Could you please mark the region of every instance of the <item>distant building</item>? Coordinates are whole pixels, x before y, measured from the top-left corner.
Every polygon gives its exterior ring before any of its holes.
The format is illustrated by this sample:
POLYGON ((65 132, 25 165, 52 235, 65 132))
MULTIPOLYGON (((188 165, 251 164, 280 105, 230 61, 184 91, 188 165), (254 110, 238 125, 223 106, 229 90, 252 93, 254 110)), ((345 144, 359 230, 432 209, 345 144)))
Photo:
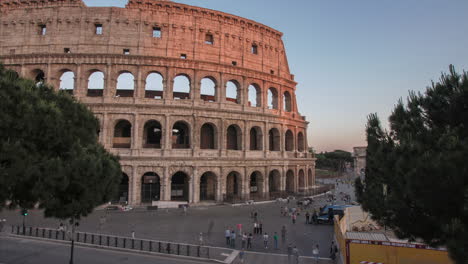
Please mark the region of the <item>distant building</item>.
POLYGON ((370 219, 370 215, 362 210, 360 206, 354 206, 345 209, 344 216, 339 220, 339 216, 335 216, 335 224, 334 224, 336 244, 338 246, 337 263, 348 264, 372 263, 393 264, 449 264, 454 263, 449 257, 447 250, 444 248, 433 248, 421 243, 398 239, 391 230, 386 230, 370 219))
POLYGON ((359 147, 355 147, 353 148, 354 168, 356 174, 359 175, 365 171, 366 163, 366 151, 367 147, 363 146, 359 147))

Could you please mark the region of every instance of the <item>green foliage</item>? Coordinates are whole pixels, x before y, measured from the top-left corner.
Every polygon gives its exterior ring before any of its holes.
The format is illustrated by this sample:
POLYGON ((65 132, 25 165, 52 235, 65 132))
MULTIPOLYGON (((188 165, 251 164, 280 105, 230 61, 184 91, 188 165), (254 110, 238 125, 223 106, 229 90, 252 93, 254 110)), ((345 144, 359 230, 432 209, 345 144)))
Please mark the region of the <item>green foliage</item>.
POLYGON ((351 162, 352 164, 353 159, 351 154, 352 153, 341 150, 336 150, 332 152, 323 152, 319 154, 316 154, 316 168, 322 169, 326 169, 340 172, 345 170, 345 166, 347 162, 351 162))
POLYGON ((45 209, 45 215, 49 217, 68 218, 79 218, 88 214, 98 205, 107 202, 116 191, 122 174, 117 158, 106 152, 97 140, 99 125, 98 121, 85 105, 79 103, 65 92, 56 92, 44 85, 37 85, 31 81, 20 78, 14 71, 5 70, 0 64, 0 208, 5 207, 6 201, 11 201, 10 207, 32 208, 36 204, 45 209))
POLYGON ((450 254, 456 263, 467 263, 468 255, 468 162, 468 75, 465 71, 462 75, 457 74, 451 65, 449 74, 443 74, 439 82, 427 88, 425 94, 417 94, 411 91, 406 105, 400 100, 390 117, 390 132, 384 131, 377 116, 373 114, 369 116, 367 127, 367 159, 365 180, 356 179, 356 194, 364 210, 371 212, 374 218, 382 224, 392 228, 398 236, 412 240, 421 239, 431 246, 447 246, 450 254))

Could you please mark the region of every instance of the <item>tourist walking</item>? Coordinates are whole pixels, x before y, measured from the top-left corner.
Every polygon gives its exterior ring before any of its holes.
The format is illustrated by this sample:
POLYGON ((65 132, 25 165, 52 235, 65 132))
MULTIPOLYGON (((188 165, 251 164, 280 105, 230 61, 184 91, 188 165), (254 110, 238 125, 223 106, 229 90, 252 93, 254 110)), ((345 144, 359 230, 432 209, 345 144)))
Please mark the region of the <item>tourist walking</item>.
POLYGON ((225 231, 226 245, 230 246, 230 239, 231 233, 228 227, 225 231))
POLYGON ((274 246, 277 251, 278 248, 278 237, 277 232, 275 232, 273 237, 274 241, 274 246))
POLYGON ((254 234, 258 234, 258 223, 256 222, 254 222, 254 232, 253 230, 254 234))
POLYGON ((236 234, 234 230, 232 230, 230 239, 231 243, 231 247, 234 248, 235 248, 235 246, 236 234))
POLYGON ((315 263, 317 264, 319 259, 319 246, 317 243, 315 247, 312 252, 312 253, 316 261, 315 263))
POLYGON ((267 233, 266 232, 263 236, 264 248, 267 249, 268 247, 268 239, 269 237, 267 233))
POLYGON ((247 238, 247 249, 251 249, 252 247, 252 241, 253 237, 252 233, 249 233, 249 234, 247 238))
POLYGON ((244 263, 244 257, 245 253, 244 249, 242 249, 239 254, 240 263, 244 263))
POLYGON ((288 260, 288 264, 291 264, 291 260, 293 251, 293 248, 291 243, 289 243, 287 248, 288 260))
POLYGON ((294 263, 296 264, 299 264, 299 251, 295 245, 292 251, 293 256, 294 254, 294 261, 295 259, 294 263))
POLYGON ((291 217, 292 219, 292 223, 295 224, 296 223, 296 219, 297 217, 295 213, 293 213, 291 217))
POLYGON ((199 243, 202 247, 204 243, 203 238, 203 234, 204 233, 200 232, 199 237, 199 243))
POLYGON ((287 233, 285 225, 284 224, 281 230, 281 234, 282 242, 283 244, 286 240, 286 233, 287 233))
POLYGON ((242 236, 241 244, 241 248, 244 249, 245 249, 246 244, 247 240, 247 235, 245 232, 242 236))
POLYGON ((259 224, 259 231, 258 229, 259 234, 262 234, 263 232, 263 224, 261 221, 259 224))
POLYGON ((135 232, 133 229, 131 232, 132 239, 135 239, 135 232))
POLYGON ((306 224, 309 224, 310 214, 307 210, 306 216, 305 214, 306 218, 306 224))

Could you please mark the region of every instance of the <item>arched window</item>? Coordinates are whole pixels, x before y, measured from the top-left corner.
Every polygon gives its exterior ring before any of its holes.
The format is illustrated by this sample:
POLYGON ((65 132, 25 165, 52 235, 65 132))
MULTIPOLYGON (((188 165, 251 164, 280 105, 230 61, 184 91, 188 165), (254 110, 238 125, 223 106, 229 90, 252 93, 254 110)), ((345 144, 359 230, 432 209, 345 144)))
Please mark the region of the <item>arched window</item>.
POLYGON ((179 121, 174 124, 172 131, 172 148, 175 149, 183 149, 190 148, 190 136, 189 129, 186 123, 184 122, 179 121))
POLYGON ((269 174, 269 186, 270 198, 274 198, 274 193, 278 193, 280 190, 280 186, 281 176, 278 170, 271 170, 269 174))
POLYGON ((189 78, 187 76, 183 75, 179 75, 174 78, 173 94, 173 98, 176 99, 190 99, 190 87, 191 83, 189 78))
POLYGON ((124 204, 128 202, 129 184, 129 176, 128 178, 127 174, 123 173, 122 176, 118 191, 116 195, 112 200, 111 202, 113 203, 117 203, 124 204))
POLYGON ((183 172, 179 171, 172 176, 171 181, 171 200, 174 201, 188 201, 189 199, 189 176, 183 172))
POLYGON ((226 101, 235 103, 239 104, 240 103, 239 96, 240 92, 239 94, 240 85, 234 80, 230 80, 232 81, 228 81, 226 85, 226 101))
POLYGON ((146 79, 145 90, 145 98, 159 99, 163 99, 163 76, 159 73, 153 72, 148 75, 146 79))
POLYGON ((89 77, 88 79, 88 83, 87 96, 92 97, 99 97, 103 96, 104 84, 104 73, 100 71, 94 71, 89 77))
POLYGON ((215 130, 213 125, 209 123, 205 123, 201 128, 200 135, 200 148, 203 149, 214 149, 217 147, 215 146, 216 140, 216 135, 215 130))
POLYGON ((131 146, 131 132, 132 126, 130 122, 126 120, 119 120, 115 126, 114 130, 113 147, 116 148, 130 148, 131 146))
POLYGON ((203 101, 211 102, 215 102, 216 100, 215 95, 216 97, 216 85, 212 78, 210 77, 206 77, 201 80, 201 85, 200 96, 203 101))
POLYGON ((232 171, 227 175, 226 180, 226 199, 232 201, 238 198, 241 194, 242 179, 240 174, 238 172, 232 171))
POLYGON ((273 128, 269 130, 269 150, 272 151, 280 151, 280 142, 281 144, 280 134, 278 130, 279 129, 273 128))
POLYGON ((200 199, 201 201, 208 200, 215 200, 216 189, 217 183, 216 176, 214 173, 210 172, 207 172, 203 173, 200 179, 200 199))
POLYGON ((143 146, 145 148, 161 148, 162 130, 161 124, 158 121, 152 120, 145 123, 143 135, 143 141, 144 139, 143 146))
POLYGON ((278 110, 278 93, 276 89, 272 87, 270 87, 268 91, 268 108, 270 109, 274 109, 278 110))
POLYGON ((75 74, 71 71, 67 70, 61 75, 60 80, 60 90, 64 90, 69 93, 72 94, 73 94, 74 87, 75 81, 75 74))
POLYGON ((304 136, 302 132, 299 132, 297 136, 297 143, 298 147, 297 148, 299 152, 303 152, 305 148, 304 136))
POLYGON ((144 203, 151 203, 152 201, 156 201, 160 200, 160 178, 156 173, 152 172, 147 172, 142 176, 141 183, 141 202, 144 203))
POLYGON ((304 191, 305 187, 306 187, 305 184, 305 175, 303 170, 301 170, 303 169, 299 170, 298 179, 299 183, 298 188, 299 186, 299 191, 304 191))
POLYGON ((117 79, 116 97, 133 97, 134 91, 134 77, 132 73, 128 72, 124 72, 119 75, 117 79))
POLYGON ((261 107, 261 91, 260 87, 256 84, 250 84, 248 88, 249 106, 254 107, 261 107))
POLYGON ((251 172, 250 179, 250 199, 252 199, 254 200, 262 198, 264 190, 263 189, 263 177, 261 173, 262 172, 256 171, 252 173, 251 172))
POLYGON ((313 173, 311 169, 309 169, 308 172, 308 183, 309 187, 315 186, 314 185, 313 173))
POLYGON ((289 92, 287 91, 285 91, 283 96, 284 98, 284 111, 289 112, 293 111, 292 110, 292 107, 291 96, 289 92))
POLYGON ((227 143, 226 145, 228 150, 241 150, 241 132, 240 128, 236 125, 230 125, 227 130, 227 143))
POLYGON ((262 132, 260 127, 256 126, 254 127, 252 127, 250 131, 250 150, 261 150, 263 149, 263 145, 262 132))
POLYGON ((291 130, 287 130, 285 134, 285 150, 288 151, 293 151, 294 149, 294 138, 293 134, 291 130))
POLYGON ((294 172, 292 170, 288 170, 286 176, 286 191, 289 193, 294 193, 295 191, 295 185, 294 172))
POLYGON ((36 86, 39 86, 45 83, 45 75, 43 71, 39 69, 35 69, 37 70, 32 71, 32 74, 36 84, 36 86))

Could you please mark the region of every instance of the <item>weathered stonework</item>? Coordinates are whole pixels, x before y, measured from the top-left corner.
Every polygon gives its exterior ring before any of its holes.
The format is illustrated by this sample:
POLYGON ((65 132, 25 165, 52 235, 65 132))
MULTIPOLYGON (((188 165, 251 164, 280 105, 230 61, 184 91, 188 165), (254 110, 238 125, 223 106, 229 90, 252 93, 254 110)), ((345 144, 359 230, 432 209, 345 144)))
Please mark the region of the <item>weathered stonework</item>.
POLYGON ((253 21, 217 11, 160 0, 130 0, 125 8, 107 7, 88 7, 80 0, 1 0, 0 5, 0 61, 23 76, 46 82, 59 89, 64 72, 73 72, 73 87, 67 90, 80 101, 87 104, 101 122, 100 141, 108 150, 120 156, 124 173, 128 176, 128 194, 123 189, 120 194, 136 205, 149 202, 153 200, 185 200, 197 204, 200 199, 218 201, 237 199, 265 199, 291 192, 308 192, 315 183, 315 160, 307 151, 307 121, 298 113, 295 95, 296 83, 289 69, 280 32, 253 21), (146 89, 150 73, 156 73, 163 78, 161 91, 146 89), (189 92, 174 92, 174 78, 184 75, 189 81, 189 92), (117 89, 119 75, 130 72, 134 84, 125 89, 117 89), (94 73, 103 73, 103 89, 91 89, 89 80, 94 73), (201 81, 207 77, 215 83, 214 95, 203 95, 201 81), (229 99, 226 92, 228 80, 237 85, 237 97, 229 99), (256 100, 249 102, 249 85, 255 88, 256 100), (174 174, 180 175, 181 184, 175 183, 174 174), (272 93, 268 106, 268 91, 272 93))

